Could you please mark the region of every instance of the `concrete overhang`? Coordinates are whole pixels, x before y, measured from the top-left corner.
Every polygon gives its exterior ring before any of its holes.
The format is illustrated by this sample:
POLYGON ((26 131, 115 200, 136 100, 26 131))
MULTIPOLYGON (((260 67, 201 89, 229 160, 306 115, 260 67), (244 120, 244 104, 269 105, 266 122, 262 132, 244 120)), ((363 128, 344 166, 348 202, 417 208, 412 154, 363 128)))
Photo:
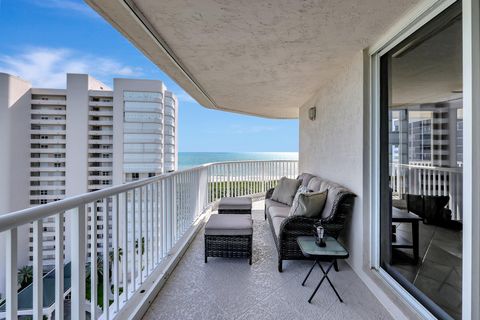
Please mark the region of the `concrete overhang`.
POLYGON ((420 0, 329 0, 307 1, 285 0, 181 0, 169 1, 147 0, 85 0, 88 4, 126 37, 150 59, 204 107, 273 118, 297 118, 299 108, 328 80, 348 65, 354 55, 374 42, 405 13, 413 8, 420 0))

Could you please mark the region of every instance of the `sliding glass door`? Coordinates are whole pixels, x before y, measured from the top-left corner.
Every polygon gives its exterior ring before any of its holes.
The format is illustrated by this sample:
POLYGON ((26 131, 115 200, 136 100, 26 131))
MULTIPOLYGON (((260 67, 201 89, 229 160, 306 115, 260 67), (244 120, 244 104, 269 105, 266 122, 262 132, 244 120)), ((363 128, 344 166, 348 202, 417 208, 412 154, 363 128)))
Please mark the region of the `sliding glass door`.
POLYGON ((438 318, 461 319, 462 301, 462 205, 463 152, 462 148, 463 128, 462 47, 462 24, 461 3, 457 2, 448 8, 380 58, 380 101, 381 105, 380 128, 380 202, 381 266, 418 300, 438 318))

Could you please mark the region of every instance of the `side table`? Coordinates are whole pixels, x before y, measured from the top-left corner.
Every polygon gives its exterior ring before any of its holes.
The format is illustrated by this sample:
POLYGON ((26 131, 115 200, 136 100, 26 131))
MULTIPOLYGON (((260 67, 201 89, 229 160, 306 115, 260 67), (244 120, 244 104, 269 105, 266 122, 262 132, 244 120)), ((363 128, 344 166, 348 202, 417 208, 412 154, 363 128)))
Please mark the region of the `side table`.
POLYGON ((326 247, 321 247, 316 244, 314 236, 301 236, 297 238, 297 242, 304 256, 315 259, 314 263, 310 269, 302 283, 303 287, 315 266, 318 265, 323 272, 323 276, 312 294, 308 300, 309 304, 320 287, 324 280, 327 280, 340 301, 343 302, 339 294, 328 276, 328 274, 338 259, 345 259, 349 257, 348 251, 335 239, 331 237, 325 237, 326 247), (325 270, 319 261, 327 261, 330 263, 325 270))

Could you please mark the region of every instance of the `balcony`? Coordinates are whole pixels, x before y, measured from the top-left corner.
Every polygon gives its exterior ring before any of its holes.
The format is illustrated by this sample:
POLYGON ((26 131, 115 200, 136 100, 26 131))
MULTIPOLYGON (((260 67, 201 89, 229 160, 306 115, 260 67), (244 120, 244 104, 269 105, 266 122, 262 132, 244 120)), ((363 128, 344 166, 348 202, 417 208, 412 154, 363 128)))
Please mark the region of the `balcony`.
MULTIPOLYGON (((68 316, 67 310, 80 319, 89 314, 95 319, 122 318, 132 315, 142 315, 148 308, 149 302, 161 288, 176 265, 180 262, 180 269, 193 267, 191 259, 200 254, 201 237, 199 233, 205 220, 211 213, 215 203, 220 197, 252 195, 259 198, 283 176, 296 177, 298 169, 296 161, 279 160, 275 161, 251 161, 216 163, 146 179, 77 196, 0 216, 0 228, 7 240, 7 274, 6 299, 2 315, 10 320, 18 315, 52 315, 53 309, 62 318, 68 316), (28 288, 33 304, 25 305, 22 291, 17 294, 17 263, 25 252, 16 250, 23 245, 19 236, 26 227, 33 228, 33 284, 28 288), (43 294, 42 265, 42 239, 46 239, 48 231, 44 231, 44 218, 54 219, 55 241, 55 282, 49 282, 51 292, 43 294), (71 265, 71 300, 66 300, 62 289, 66 264, 71 265), (103 292, 108 292, 109 299, 102 302, 96 291, 85 288, 102 288, 103 292), (109 277, 96 277, 96 270, 100 267, 110 270, 109 277), (88 249, 93 257, 112 257, 100 261, 89 259, 85 254, 88 249), (110 228, 97 228, 106 220, 110 221, 110 228), (102 243, 100 248, 89 246, 89 243, 102 243), (85 232, 87 226, 96 232, 85 232), (187 252, 186 259, 182 258, 183 252, 187 252), (85 283, 86 271, 90 275, 85 283), (141 240, 142 250, 137 249, 141 240)), ((254 266, 250 270, 257 270, 256 274, 250 274, 244 265, 227 261, 218 263, 218 276, 225 276, 239 266, 238 280, 249 286, 250 296, 245 302, 250 303, 250 299, 260 300, 282 287, 293 288, 294 279, 302 276, 306 264, 293 264, 288 273, 279 274, 268 266, 274 264, 272 242, 268 238, 266 221, 260 219, 262 212, 258 209, 255 214, 256 220, 256 249, 254 266), (270 278, 270 287, 260 295, 254 295, 254 287, 270 278)), ((344 269, 350 278, 361 284, 352 271, 345 264, 344 269)), ((153 308, 159 308, 163 300, 160 296, 153 308)), ((263 203, 257 202, 256 207, 261 208, 263 203)), ((166 293, 171 286, 167 280, 166 293)), ((368 303, 374 304, 375 300, 371 297, 368 303)), ((202 264, 197 271, 207 267, 202 264)), ((172 285, 177 281, 174 275, 172 285)))

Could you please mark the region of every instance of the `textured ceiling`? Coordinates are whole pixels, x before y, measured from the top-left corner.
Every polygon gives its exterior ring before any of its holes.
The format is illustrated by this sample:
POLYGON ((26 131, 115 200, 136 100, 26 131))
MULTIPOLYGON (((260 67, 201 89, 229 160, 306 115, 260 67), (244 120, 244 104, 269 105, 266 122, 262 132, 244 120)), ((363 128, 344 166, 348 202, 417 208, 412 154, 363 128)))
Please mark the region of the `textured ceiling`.
POLYGON ((400 57, 392 59, 392 77, 391 81, 392 95, 391 105, 395 106, 400 106, 422 104, 432 104, 462 98, 462 24, 461 19, 457 21, 445 29, 434 35, 400 57))
POLYGON ((173 1, 141 0, 129 0, 130 9, 121 1, 101 0, 87 0, 87 2, 125 35, 155 63, 174 79, 201 104, 207 107, 277 118, 294 118, 298 116, 298 108, 308 100, 317 90, 346 64, 350 62, 354 54, 367 47, 375 41, 406 12, 416 4, 419 0, 325 0, 311 1, 281 0, 177 0, 173 1), (154 48, 159 45, 131 13, 131 7, 136 7, 141 14, 143 22, 157 34, 182 68, 176 67, 166 53, 154 48))

